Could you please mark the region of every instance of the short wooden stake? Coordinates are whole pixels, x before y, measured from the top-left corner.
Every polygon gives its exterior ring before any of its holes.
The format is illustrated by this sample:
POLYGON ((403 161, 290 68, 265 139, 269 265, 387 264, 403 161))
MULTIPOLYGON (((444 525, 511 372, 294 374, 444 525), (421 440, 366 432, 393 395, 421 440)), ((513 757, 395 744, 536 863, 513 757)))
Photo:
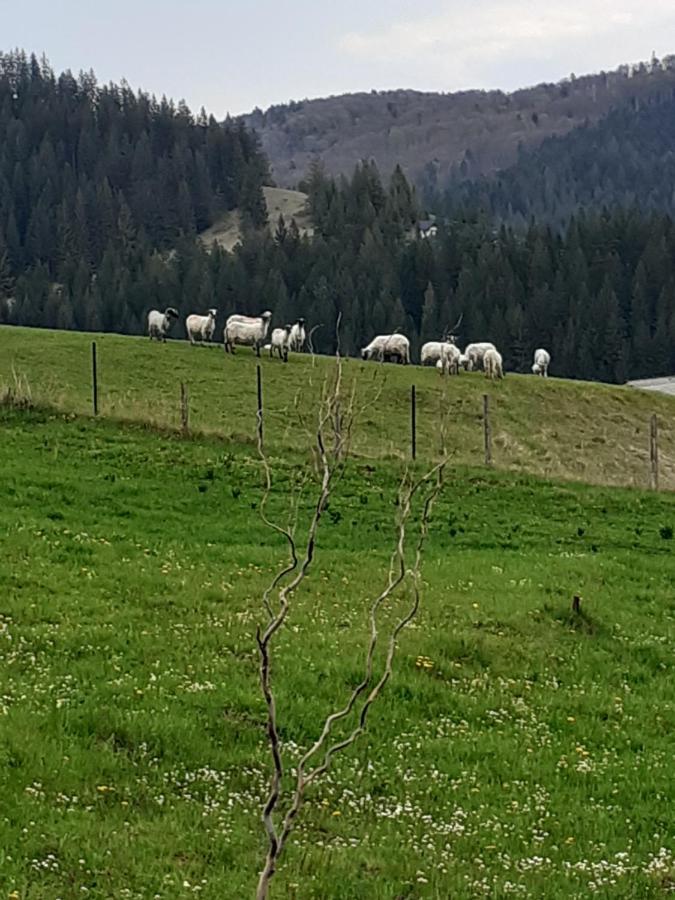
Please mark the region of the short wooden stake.
POLYGON ((93 412, 95 416, 98 414, 98 390, 97 367, 97 348, 95 340, 92 344, 92 390, 93 412))
POLYGON ((263 402, 261 365, 257 364, 256 368, 257 386, 257 430, 259 442, 261 447, 263 446, 263 402))
POLYGON ((412 459, 416 460, 416 388, 414 384, 411 387, 411 449, 412 459))
POLYGON ((187 385, 181 381, 181 426, 183 434, 187 434, 189 430, 189 398, 187 385))
POLYGON ((652 414, 650 425, 650 481, 652 490, 659 490, 659 464, 658 441, 658 420, 656 414, 652 414))
POLYGON ((489 397, 486 393, 483 397, 483 420, 484 442, 485 463, 488 467, 492 465, 492 436, 490 420, 489 401, 489 397))

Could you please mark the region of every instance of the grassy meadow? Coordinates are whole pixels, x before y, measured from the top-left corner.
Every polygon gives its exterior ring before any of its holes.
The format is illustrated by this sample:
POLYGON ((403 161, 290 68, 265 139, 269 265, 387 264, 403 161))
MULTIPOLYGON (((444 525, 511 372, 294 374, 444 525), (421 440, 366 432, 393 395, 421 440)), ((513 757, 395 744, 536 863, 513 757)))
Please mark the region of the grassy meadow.
MULTIPOLYGON (((675 891, 673 754, 675 602, 674 495, 535 477, 518 468, 609 481, 620 476, 612 454, 655 406, 663 417, 664 441, 673 439, 666 418, 673 401, 623 389, 512 377, 491 389, 495 419, 495 456, 506 471, 479 468, 481 376, 451 379, 444 399, 436 373, 347 362, 346 370, 359 376, 360 398, 381 393, 355 430, 356 451, 339 479, 320 528, 316 559, 277 644, 274 666, 288 797, 294 763, 362 675, 369 602, 384 585, 393 542, 397 489, 404 465, 406 400, 413 377, 421 397, 419 472, 439 450, 432 411, 449 398, 457 412, 449 430, 460 437, 436 508, 424 559, 422 608, 400 639, 393 678, 371 715, 367 732, 310 792, 274 883, 272 897, 299 900, 448 900, 452 898, 659 898, 675 891), (567 436, 564 450, 543 460, 544 426, 567 436), (529 454, 520 459, 506 436, 529 425, 529 454), (582 595, 582 616, 570 613, 573 594, 582 595), (584 444, 574 469, 574 441, 584 444), (547 426, 535 417, 547 407, 547 426)), ((0 408, 0 894, 12 900, 251 898, 265 847, 259 814, 270 771, 257 669, 256 627, 265 622, 261 594, 286 557, 284 543, 260 522, 261 467, 252 444, 255 400, 254 365, 245 351, 226 361, 217 350, 99 335, 102 416, 89 418, 89 337, 0 328, 0 385, 28 381, 37 409, 0 408), (191 386, 193 437, 178 435, 178 382, 191 386)), ((295 396, 305 413, 320 388, 323 363, 301 358, 285 366, 262 360, 268 407, 265 431, 275 478, 268 513, 285 522, 289 495, 302 481, 309 458, 303 431, 294 424, 295 396)), ((300 502, 302 532, 316 483, 309 479, 300 502)), ((410 600, 404 591, 385 611, 382 629, 410 600)))
MULTIPOLYGON (((353 450, 361 458, 402 459, 410 454, 410 386, 416 383, 418 408, 418 455, 428 459, 438 455, 438 423, 443 410, 450 416, 449 447, 453 464, 476 466, 483 463, 482 398, 486 391, 490 394, 494 465, 501 469, 600 484, 642 487, 649 486, 649 419, 656 412, 660 430, 660 480, 663 487, 675 490, 675 399, 631 388, 509 374, 501 384, 489 384, 481 373, 463 373, 460 377, 443 380, 435 370, 368 363, 350 359, 344 364, 348 381, 356 384, 359 403, 365 406, 354 431, 353 450)), ((243 444, 253 442, 256 404, 255 364, 250 348, 240 349, 234 357, 224 355, 222 348, 190 346, 184 339, 152 344, 147 338, 0 327, 0 393, 17 378, 28 383, 34 402, 82 415, 91 412, 91 339, 97 340, 101 416, 176 429, 180 423, 180 381, 187 383, 190 397, 190 423, 193 430, 243 444)), ((297 408, 306 416, 314 409, 330 359, 295 354, 287 364, 262 358, 266 443, 284 453, 305 447, 307 438, 298 424, 297 408)))

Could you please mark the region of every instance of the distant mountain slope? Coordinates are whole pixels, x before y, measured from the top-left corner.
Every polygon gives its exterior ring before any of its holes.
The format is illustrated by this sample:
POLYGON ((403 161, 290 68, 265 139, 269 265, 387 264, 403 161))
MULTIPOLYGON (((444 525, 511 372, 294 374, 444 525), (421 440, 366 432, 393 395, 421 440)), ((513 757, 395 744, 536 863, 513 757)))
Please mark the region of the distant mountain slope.
POLYGON ((626 107, 614 111, 598 123, 578 128, 564 136, 549 138, 536 149, 523 151, 517 163, 495 176, 471 181, 458 181, 445 195, 445 212, 451 212, 459 207, 479 207, 502 220, 514 222, 535 219, 561 224, 580 208, 636 205, 665 212, 675 217, 675 90, 666 97, 654 97, 648 105, 626 107))
POLYGON ((453 171, 459 168, 465 177, 477 177, 509 166, 516 161, 519 147, 534 147, 553 135, 564 135, 579 125, 596 122, 613 109, 638 104, 675 88, 675 56, 661 62, 621 68, 613 72, 568 79, 556 84, 543 84, 509 94, 501 91, 470 91, 448 94, 428 93, 406 90, 352 94, 275 106, 241 117, 244 124, 257 130, 279 186, 297 186, 312 159, 320 156, 331 174, 350 173, 358 159, 373 158, 384 173, 389 173, 398 162, 414 181, 429 187, 444 187, 453 171))

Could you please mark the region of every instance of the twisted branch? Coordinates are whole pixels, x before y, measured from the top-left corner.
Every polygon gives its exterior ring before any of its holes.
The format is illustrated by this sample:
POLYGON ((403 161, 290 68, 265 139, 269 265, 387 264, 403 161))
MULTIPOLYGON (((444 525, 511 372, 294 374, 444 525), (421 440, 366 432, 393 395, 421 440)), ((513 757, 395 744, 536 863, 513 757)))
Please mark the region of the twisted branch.
POLYGON ((370 607, 370 636, 366 651, 363 678, 351 693, 343 707, 327 716, 317 739, 301 759, 298 765, 294 790, 279 829, 275 826, 274 815, 280 798, 283 769, 275 699, 272 687, 270 646, 275 635, 283 626, 289 613, 291 596, 304 580, 314 558, 319 525, 337 476, 341 474, 350 441, 355 409, 355 385, 351 387, 344 410, 342 406, 343 373, 342 360, 338 351, 334 379, 324 384, 315 434, 315 456, 320 477, 320 484, 302 552, 298 552, 293 524, 286 528, 271 522, 264 511, 271 489, 271 470, 259 435, 258 447, 265 473, 265 494, 261 509, 263 521, 286 539, 289 549, 289 561, 274 577, 262 597, 269 619, 266 628, 256 634, 260 660, 260 682, 267 709, 267 734, 272 760, 272 775, 262 817, 268 841, 265 863, 259 877, 255 900, 267 900, 279 858, 291 833, 307 788, 329 768, 335 755, 354 744, 365 729, 370 709, 384 689, 392 673, 397 641, 400 633, 416 615, 420 605, 421 559, 434 503, 442 488, 445 459, 415 481, 406 470, 400 485, 396 544, 391 556, 387 582, 370 607), (407 610, 396 622, 389 633, 383 670, 373 685, 375 652, 379 641, 378 616, 385 604, 407 579, 411 583, 412 600, 407 610), (423 503, 418 537, 411 567, 406 567, 406 528, 411 517, 415 497, 431 483, 423 503), (331 744, 329 739, 334 726, 354 713, 358 716, 355 725, 347 736, 331 744), (273 611, 269 596, 278 590, 278 608, 273 611), (330 445, 324 439, 328 428, 331 434, 330 445), (321 758, 312 764, 316 755, 321 758))

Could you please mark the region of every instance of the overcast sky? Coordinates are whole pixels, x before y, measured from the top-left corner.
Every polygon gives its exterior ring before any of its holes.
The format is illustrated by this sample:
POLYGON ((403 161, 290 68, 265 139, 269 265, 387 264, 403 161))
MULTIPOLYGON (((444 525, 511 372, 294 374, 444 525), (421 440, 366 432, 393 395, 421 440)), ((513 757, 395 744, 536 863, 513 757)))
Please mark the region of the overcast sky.
POLYGON ((17 47, 46 54, 55 69, 94 69, 101 82, 125 78, 134 87, 184 100, 196 111, 202 106, 219 117, 285 101, 352 91, 403 87, 439 91, 494 87, 513 89, 543 81, 556 81, 572 72, 577 74, 614 68, 620 64, 675 53, 675 0, 567 0, 561 4, 530 0, 435 0, 415 4, 401 0, 340 0, 334 3, 317 0, 195 0, 33 0, 29 3, 0 0, 3 51, 17 47))

